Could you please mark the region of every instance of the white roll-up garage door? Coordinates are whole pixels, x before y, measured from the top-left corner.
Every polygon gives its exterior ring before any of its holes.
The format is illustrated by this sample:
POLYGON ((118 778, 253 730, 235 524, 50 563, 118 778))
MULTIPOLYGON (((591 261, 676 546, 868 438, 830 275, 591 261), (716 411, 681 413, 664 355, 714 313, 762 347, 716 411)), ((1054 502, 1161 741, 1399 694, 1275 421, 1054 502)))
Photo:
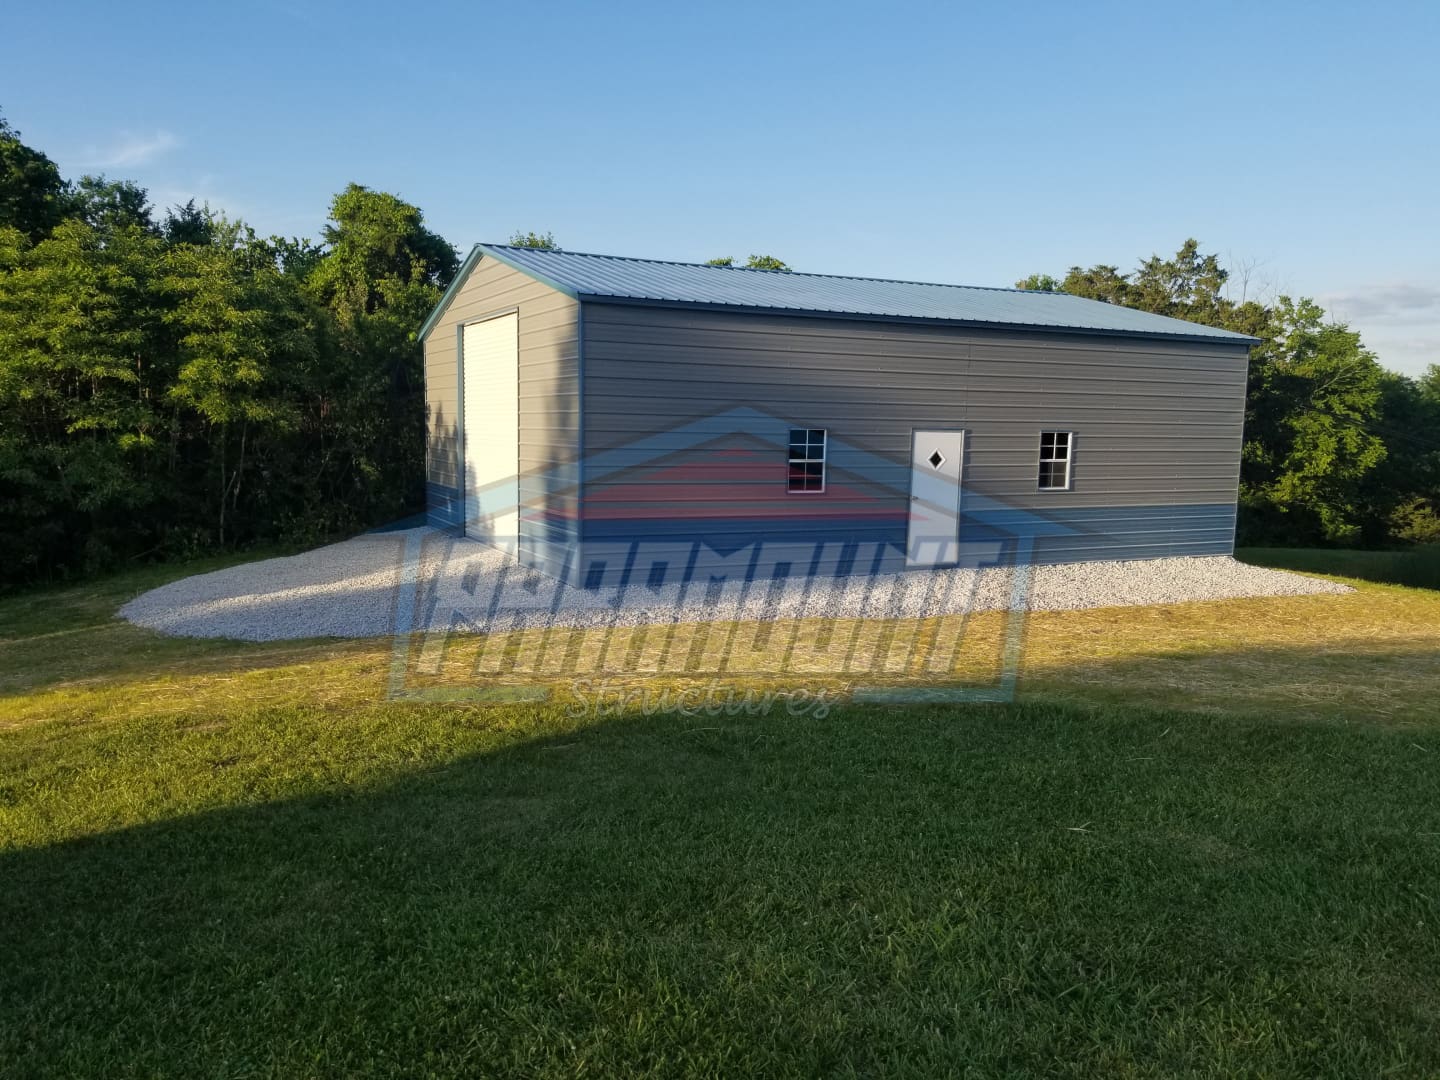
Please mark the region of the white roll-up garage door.
POLYGON ((463 432, 466 504, 465 535, 514 552, 518 533, 518 316, 513 312, 462 327, 463 432))

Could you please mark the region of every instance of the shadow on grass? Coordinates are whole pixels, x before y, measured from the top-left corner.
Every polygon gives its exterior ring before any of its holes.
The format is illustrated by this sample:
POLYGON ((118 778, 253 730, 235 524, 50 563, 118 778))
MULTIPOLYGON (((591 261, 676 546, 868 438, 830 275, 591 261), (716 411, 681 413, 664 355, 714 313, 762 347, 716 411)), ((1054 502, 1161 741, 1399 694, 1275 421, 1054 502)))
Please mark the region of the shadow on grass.
MULTIPOLYGON (((1440 881, 1437 739, 1389 732, 1036 706, 1005 708, 844 708, 828 716, 620 717, 429 766, 380 783, 204 813, 0 856, 0 1056, 17 1075, 392 1075, 716 1073, 745 1074, 1027 1072, 1051 1075, 1257 1073, 1346 1076, 1439 1069, 1436 910, 1440 881)), ((414 711, 417 754, 427 725, 453 724, 453 710, 414 711)))
POLYGON ((1255 565, 1440 591, 1440 544, 1426 544, 1408 550, 1388 551, 1312 548, 1273 548, 1257 547, 1236 549, 1236 559, 1255 565))

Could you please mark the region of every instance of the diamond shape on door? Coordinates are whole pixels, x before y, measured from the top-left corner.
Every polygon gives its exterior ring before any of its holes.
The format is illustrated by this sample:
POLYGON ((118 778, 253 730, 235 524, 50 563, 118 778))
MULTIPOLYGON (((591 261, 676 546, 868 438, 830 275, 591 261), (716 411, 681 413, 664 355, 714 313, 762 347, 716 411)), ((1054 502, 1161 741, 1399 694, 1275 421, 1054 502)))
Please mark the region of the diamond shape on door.
POLYGON ((935 469, 939 469, 946 460, 942 454, 936 449, 927 459, 935 469))

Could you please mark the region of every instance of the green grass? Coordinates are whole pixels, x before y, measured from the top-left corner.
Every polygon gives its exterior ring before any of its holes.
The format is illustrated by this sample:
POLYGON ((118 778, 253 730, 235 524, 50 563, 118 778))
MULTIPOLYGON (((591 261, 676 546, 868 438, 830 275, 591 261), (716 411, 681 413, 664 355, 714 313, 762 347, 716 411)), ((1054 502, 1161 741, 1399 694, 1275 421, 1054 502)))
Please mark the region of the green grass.
POLYGON ((1237 550, 1237 558, 1256 565, 1431 589, 1440 589, 1440 544, 1432 544, 1405 551, 1377 551, 1338 549, 1244 548, 1237 550))
POLYGON ((384 701, 386 642, 247 644, 166 640, 107 619, 115 604, 163 571, 0 603, 0 1070, 4 1076, 787 1075, 1422 1076, 1440 1074, 1440 714, 1440 596, 1380 585, 1349 595, 1052 615, 1031 625, 1025 701, 1013 707, 841 707, 824 716, 574 716, 563 696, 544 704, 437 706, 384 701))

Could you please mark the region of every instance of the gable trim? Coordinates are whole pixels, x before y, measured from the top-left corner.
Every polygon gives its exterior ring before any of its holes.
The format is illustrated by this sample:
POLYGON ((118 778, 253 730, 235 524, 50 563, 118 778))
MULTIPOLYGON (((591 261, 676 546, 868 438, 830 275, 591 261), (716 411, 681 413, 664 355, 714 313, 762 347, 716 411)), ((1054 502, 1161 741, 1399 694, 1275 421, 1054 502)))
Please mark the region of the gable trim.
POLYGON ((476 244, 472 248, 437 304, 422 324, 416 335, 416 340, 423 342, 455 299, 478 264, 487 256, 573 299, 579 299, 577 292, 572 288, 544 275, 538 273, 485 244, 476 244))

